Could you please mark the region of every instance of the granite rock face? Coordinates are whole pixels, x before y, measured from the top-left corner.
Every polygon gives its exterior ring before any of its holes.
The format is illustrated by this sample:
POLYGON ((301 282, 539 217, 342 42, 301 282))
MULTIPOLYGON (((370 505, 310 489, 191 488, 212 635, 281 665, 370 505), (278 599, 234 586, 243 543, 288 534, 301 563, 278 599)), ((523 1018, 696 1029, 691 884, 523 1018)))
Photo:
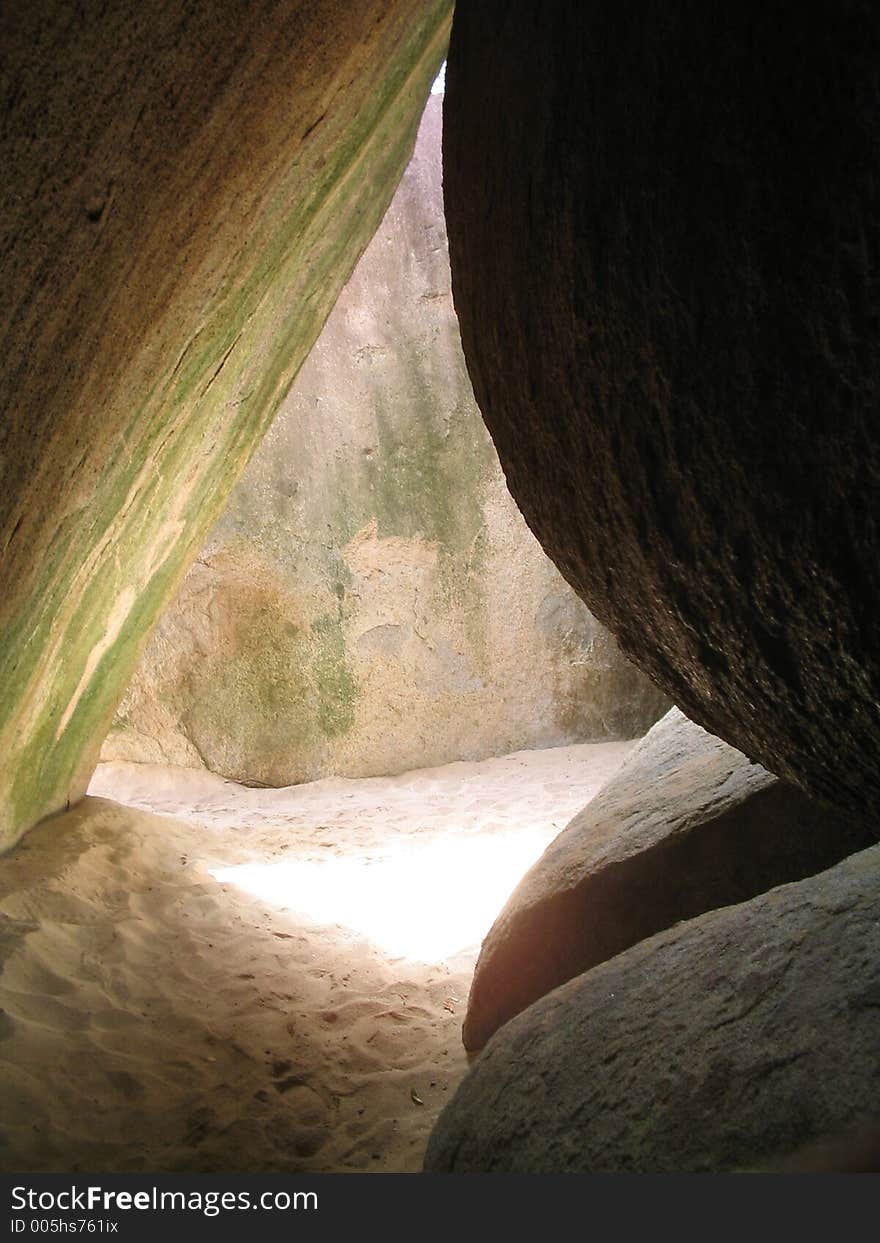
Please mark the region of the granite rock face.
POLYGON ((857 816, 876 815, 880 796, 880 555, 880 427, 875 413, 880 374, 880 110, 876 76, 880 50, 880 8, 863 0, 781 9, 751 0, 729 7, 574 0, 551 6, 490 0, 456 10, 446 81, 444 177, 454 294, 470 376, 514 496, 546 551, 629 656, 693 719, 775 773, 857 816))
POLYGON ((452 302, 441 185, 442 98, 430 97, 411 160, 382 223, 340 296, 281 410, 230 497, 227 507, 155 632, 103 748, 103 758, 199 765, 240 781, 282 785, 329 775, 372 776, 530 747, 642 734, 667 704, 661 693, 627 661, 543 553, 508 494, 490 438, 474 403, 452 302))
POLYGON ((471 989, 462 1036, 467 1049, 480 1049, 499 1026, 554 988, 659 931, 713 909, 741 902, 787 881, 801 880, 878 841, 880 828, 829 810, 770 774, 672 709, 639 743, 620 770, 548 848, 522 881, 484 940, 471 989))
MULTIPOLYGON (((438 1121, 427 1151, 426 1168, 433 1171, 588 1172, 730 1171, 784 1167, 806 1149, 814 1161, 824 1139, 866 1133, 876 1159, 880 1063, 880 847, 873 847, 812 878, 781 887, 746 903, 706 914, 649 939, 555 990, 500 1029, 486 1047, 438 1121)), ((824 1169, 847 1158, 829 1144, 824 1169)))
POLYGON ((40 818, 82 795, 118 701, 149 632, 215 520, 232 484, 273 417, 344 283, 380 221, 411 152, 419 117, 448 40, 450 0, 315 0, 224 0, 197 7, 179 0, 116 0, 77 7, 10 0, 0 15, 4 63, 0 258, 5 307, 0 384, 0 548, 3 588, 0 598, 0 850, 40 818))

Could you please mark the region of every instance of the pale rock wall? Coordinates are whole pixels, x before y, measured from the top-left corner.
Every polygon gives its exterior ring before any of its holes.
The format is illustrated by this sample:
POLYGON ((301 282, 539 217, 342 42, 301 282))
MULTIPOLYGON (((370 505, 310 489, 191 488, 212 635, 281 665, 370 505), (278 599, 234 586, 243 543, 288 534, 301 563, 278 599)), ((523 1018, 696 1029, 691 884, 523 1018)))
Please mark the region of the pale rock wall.
POLYGON ((205 766, 238 780, 279 786, 332 773, 365 776, 589 738, 633 736, 644 731, 665 708, 665 699, 621 657, 612 638, 596 623, 540 549, 508 494, 493 447, 474 402, 460 346, 451 294, 440 176, 441 98, 430 99, 412 160, 382 224, 349 281, 288 398, 157 630, 120 708, 103 757, 205 766))

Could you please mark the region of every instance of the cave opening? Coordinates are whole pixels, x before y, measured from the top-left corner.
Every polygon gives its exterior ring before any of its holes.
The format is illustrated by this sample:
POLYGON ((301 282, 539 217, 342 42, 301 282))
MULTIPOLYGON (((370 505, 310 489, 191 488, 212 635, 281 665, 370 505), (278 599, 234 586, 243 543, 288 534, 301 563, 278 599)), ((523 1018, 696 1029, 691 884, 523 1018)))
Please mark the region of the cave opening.
POLYGON ((727 8, 594 3, 458 5, 448 0, 350 0, 247 0, 115 0, 77 8, 12 0, 0 9, 4 57, 0 256, 7 300, 0 379, 0 754, 0 1165, 34 1171, 418 1169, 441 1173, 877 1169, 878 762, 877 511, 877 80, 880 10, 862 0, 784 13, 755 0, 727 8), (424 101, 450 38, 443 210, 411 212, 436 164, 405 172, 424 101), (472 956, 477 924, 450 925, 523 848, 523 861, 553 837, 472 956), (629 751, 648 700, 582 602, 676 703, 629 751), (372 254, 381 275, 357 295, 357 260, 372 254), (527 542, 503 480, 558 573, 527 542), (466 377, 444 268, 448 235, 466 377), (250 481, 221 509, 261 438, 250 481), (390 203, 403 249, 379 227, 390 203))
MULTIPOLYGON (((334 778, 383 778, 535 750, 631 740, 643 734, 668 705, 664 697, 625 661, 531 536, 507 490, 470 387, 454 312, 442 200, 441 141, 445 61, 431 88, 413 154, 388 211, 342 293, 289 395, 159 625, 114 718, 91 790, 125 798, 126 766, 158 764, 269 790, 334 778)), ((299 909, 350 911, 352 926, 361 926, 372 907, 374 924, 400 906, 391 939, 400 947, 405 922, 419 923, 415 908, 403 915, 419 869, 457 897, 446 935, 448 953, 479 941, 511 889, 548 842, 525 821, 503 842, 482 841, 483 859, 464 867, 463 840, 433 841, 405 851, 388 841, 389 859, 360 878, 370 894, 358 897, 351 869, 294 876, 250 865, 221 875, 276 903, 285 889, 298 891, 299 909), (466 895, 465 873, 482 875, 482 892, 466 895)), ((437 942, 439 915, 422 908, 421 919, 437 942)))

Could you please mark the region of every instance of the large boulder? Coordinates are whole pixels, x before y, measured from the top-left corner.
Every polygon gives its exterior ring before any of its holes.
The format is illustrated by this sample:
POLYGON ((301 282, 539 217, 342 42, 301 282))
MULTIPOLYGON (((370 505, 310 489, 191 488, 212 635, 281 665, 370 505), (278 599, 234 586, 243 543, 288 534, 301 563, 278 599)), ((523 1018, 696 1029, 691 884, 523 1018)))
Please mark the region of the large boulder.
POLYGON ((880 1111, 880 847, 873 847, 810 879, 784 886, 743 904, 707 914, 655 936, 555 990, 504 1026, 486 1047, 438 1121, 425 1156, 427 1170, 461 1172, 735 1171, 784 1165, 792 1153, 812 1149, 825 1137, 857 1135, 874 1125, 874 1161, 880 1111))
POLYGON ((442 97, 430 98, 411 160, 385 217, 342 292, 294 385, 156 631, 120 704, 103 758, 199 765, 240 781, 285 785, 329 775, 368 776, 535 747, 641 735, 669 703, 624 657, 546 557, 509 496, 492 443, 473 400, 452 303, 441 186, 442 97))
POLYGON ((880 421, 875 417, 880 374, 880 109, 876 78, 880 47, 880 6, 865 0, 778 7, 755 0, 729 5, 568 0, 552 5, 488 0, 457 6, 448 63, 444 142, 444 182, 455 300, 469 372, 514 496, 530 525, 565 576, 631 657, 695 720, 780 776, 861 816, 876 814, 880 794, 880 533, 880 421))
POLYGON ((195 6, 183 0, 114 0, 80 7, 12 0, 0 8, 3 90, 0 271, 4 299, 0 447, 0 754, 0 850, 36 820, 83 794, 114 710, 149 632, 218 514, 229 489, 273 417, 344 283, 379 222, 411 152, 419 118, 447 42, 451 0, 223 0, 195 6))
POLYGON ((672 709, 644 738, 609 782, 546 850, 515 891, 483 943, 470 994, 463 1035, 467 1049, 480 1049, 501 1024, 559 985, 659 931, 712 909, 741 902, 787 881, 800 880, 877 841, 880 827, 828 810, 672 709))

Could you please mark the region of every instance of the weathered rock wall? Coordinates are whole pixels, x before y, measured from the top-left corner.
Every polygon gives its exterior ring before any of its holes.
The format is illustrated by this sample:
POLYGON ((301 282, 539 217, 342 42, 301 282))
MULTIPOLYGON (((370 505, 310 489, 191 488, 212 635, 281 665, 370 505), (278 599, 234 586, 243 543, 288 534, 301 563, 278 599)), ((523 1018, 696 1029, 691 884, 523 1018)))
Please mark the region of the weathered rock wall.
POLYGON ((569 0, 552 5, 491 0, 457 6, 449 55, 444 134, 445 187, 455 298, 473 386, 517 502, 552 559, 629 655, 695 720, 773 772, 858 815, 875 816, 880 798, 880 556, 880 427, 876 415, 880 370, 880 91, 880 7, 862 0, 798 6, 745 1, 731 6, 569 0))
POLYGON ((103 757, 199 764, 234 779, 281 785, 334 773, 358 777, 586 738, 630 737, 644 731, 666 705, 663 696, 626 661, 541 551, 508 494, 493 446, 473 400, 452 303, 441 186, 442 99, 429 100, 414 153, 386 216, 342 294, 280 412, 150 642, 104 748, 103 757))
POLYGON ((224 0, 197 6, 177 0, 88 0, 75 8, 42 0, 11 0, 0 12, 0 40, 4 49, 0 261, 4 297, 0 389, 0 550, 3 586, 0 595, 0 850, 42 816, 82 795, 110 721, 148 633, 217 516, 228 490, 273 416, 362 250, 377 226, 411 152, 417 123, 447 40, 450 0, 280 0, 224 0))

